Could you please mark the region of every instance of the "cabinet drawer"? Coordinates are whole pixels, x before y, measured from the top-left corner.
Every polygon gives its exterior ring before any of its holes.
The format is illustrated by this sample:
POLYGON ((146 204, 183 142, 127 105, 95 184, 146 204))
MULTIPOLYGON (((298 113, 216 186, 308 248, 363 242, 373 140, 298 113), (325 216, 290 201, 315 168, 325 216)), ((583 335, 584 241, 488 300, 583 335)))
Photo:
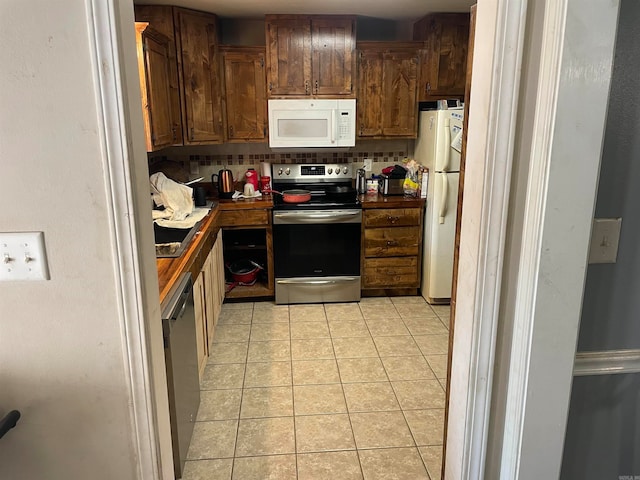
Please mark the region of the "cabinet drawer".
POLYGON ((366 210, 364 213, 364 221, 365 227, 398 226, 403 226, 420 225, 421 208, 411 208, 409 209, 376 209, 366 210))
POLYGON ((226 210, 220 212, 220 225, 224 227, 261 225, 269 225, 269 210, 226 210))
POLYGON ((391 258, 377 258, 365 259, 364 264, 363 288, 384 288, 419 287, 419 276, 418 257, 393 257, 391 258))
POLYGON ((420 227, 395 227, 393 228, 385 228, 365 229, 364 249, 365 257, 382 257, 418 255, 420 244, 420 227))

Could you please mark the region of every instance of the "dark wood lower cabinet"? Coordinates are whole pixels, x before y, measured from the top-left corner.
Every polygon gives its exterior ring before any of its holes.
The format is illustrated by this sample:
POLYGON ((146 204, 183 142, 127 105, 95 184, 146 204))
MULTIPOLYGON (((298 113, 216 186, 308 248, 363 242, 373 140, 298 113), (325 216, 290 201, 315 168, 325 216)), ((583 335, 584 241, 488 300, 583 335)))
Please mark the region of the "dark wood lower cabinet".
POLYGON ((422 224, 423 208, 386 208, 384 209, 372 209, 364 211, 362 261, 363 268, 362 283, 363 295, 369 289, 409 289, 415 293, 420 284, 422 241, 422 224))
POLYGON ((258 279, 254 285, 247 286, 237 285, 225 294, 225 298, 239 298, 272 297, 274 292, 273 243, 272 233, 271 210, 262 208, 250 209, 246 208, 234 210, 230 208, 220 211, 219 224, 224 231, 223 242, 223 252, 225 265, 229 265, 236 260, 251 260, 263 266, 264 270, 258 275, 258 279))

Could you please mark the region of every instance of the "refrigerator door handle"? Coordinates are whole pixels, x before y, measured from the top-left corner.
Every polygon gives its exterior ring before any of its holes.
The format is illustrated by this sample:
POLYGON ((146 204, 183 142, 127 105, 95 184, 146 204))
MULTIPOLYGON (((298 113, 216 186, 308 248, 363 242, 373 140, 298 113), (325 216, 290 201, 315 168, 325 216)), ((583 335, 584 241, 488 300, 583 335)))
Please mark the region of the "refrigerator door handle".
POLYGON ((448 117, 444 119, 444 153, 443 166, 442 171, 448 171, 450 166, 451 144, 451 133, 450 120, 448 117))
POLYGON ((445 217, 447 213, 448 186, 447 174, 444 171, 441 176, 442 176, 442 181, 443 183, 441 192, 442 192, 440 204, 439 215, 439 223, 444 225, 445 221, 445 217))

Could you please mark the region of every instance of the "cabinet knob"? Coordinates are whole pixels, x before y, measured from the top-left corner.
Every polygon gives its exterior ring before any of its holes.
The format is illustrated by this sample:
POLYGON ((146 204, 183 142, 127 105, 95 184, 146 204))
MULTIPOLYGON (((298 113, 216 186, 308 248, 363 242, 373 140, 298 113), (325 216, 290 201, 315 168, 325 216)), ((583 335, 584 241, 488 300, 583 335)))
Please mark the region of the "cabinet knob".
POLYGON ((390 223, 395 224, 399 219, 399 217, 397 216, 388 216, 387 218, 390 223))

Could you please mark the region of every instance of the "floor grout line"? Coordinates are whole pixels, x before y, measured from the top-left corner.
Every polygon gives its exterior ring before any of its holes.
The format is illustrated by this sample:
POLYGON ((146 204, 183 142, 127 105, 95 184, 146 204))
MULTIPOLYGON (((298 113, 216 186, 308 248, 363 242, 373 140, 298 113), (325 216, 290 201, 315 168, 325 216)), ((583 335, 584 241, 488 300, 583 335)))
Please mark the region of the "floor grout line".
MULTIPOLYGON (((342 380, 342 376, 339 365, 337 357, 336 358, 336 365, 338 372, 343 399, 345 403, 345 408, 350 426, 357 458, 361 474, 364 479, 364 471, 362 466, 362 462, 358 451, 356 437, 353 427, 351 416, 344 389, 344 384, 342 380)), ((336 356, 335 347, 333 340, 333 337, 331 337, 331 343, 334 354, 334 358, 336 356)), ((331 336, 331 330, 330 333, 331 336)))

